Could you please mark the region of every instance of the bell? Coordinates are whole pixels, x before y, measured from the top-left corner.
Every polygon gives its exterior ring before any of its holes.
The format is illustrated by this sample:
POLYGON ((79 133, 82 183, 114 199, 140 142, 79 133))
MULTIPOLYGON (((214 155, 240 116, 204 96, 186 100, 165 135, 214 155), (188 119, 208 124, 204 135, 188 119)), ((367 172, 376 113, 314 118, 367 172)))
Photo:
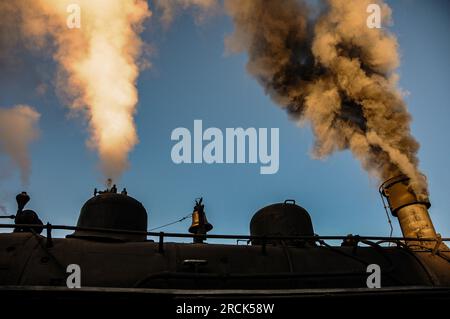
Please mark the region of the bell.
POLYGON ((207 220, 206 216, 204 212, 194 211, 192 215, 192 223, 190 227, 189 228, 189 232, 195 234, 199 233, 202 224, 203 222, 205 232, 209 232, 213 227, 207 220), (203 219, 202 221, 200 220, 203 219))
POLYGON ((195 234, 205 234, 210 231, 213 227, 207 220, 206 215, 204 211, 204 206, 202 203, 202 198, 198 199, 200 200, 196 200, 196 204, 192 215, 192 223, 190 227, 189 228, 189 232, 195 234))

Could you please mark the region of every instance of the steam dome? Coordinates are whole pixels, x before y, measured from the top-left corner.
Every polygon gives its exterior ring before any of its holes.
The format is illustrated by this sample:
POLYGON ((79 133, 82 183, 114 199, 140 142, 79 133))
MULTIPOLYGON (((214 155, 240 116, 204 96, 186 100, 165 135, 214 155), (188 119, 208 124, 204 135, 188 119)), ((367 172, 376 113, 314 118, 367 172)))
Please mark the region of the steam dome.
MULTIPOLYGON (((256 212, 250 222, 250 232, 252 236, 313 236, 314 234, 312 223, 309 213, 303 208, 295 204, 295 201, 291 200, 287 200, 283 203, 277 203, 265 207, 256 212)), ((300 243, 293 241, 286 241, 287 244, 296 245, 300 243)), ((251 244, 260 244, 259 240, 253 240, 251 244)), ((272 240, 268 240, 268 243, 276 244, 279 242, 272 240)))
MULTIPOLYGON (((81 209, 77 225, 78 227, 99 228, 122 230, 141 231, 147 231, 147 212, 140 202, 124 193, 120 194, 113 192, 103 192, 88 200, 81 209)), ((110 233, 91 231, 77 230, 72 234, 67 237, 84 238, 123 241, 146 241, 146 235, 123 234, 117 233, 110 233)))

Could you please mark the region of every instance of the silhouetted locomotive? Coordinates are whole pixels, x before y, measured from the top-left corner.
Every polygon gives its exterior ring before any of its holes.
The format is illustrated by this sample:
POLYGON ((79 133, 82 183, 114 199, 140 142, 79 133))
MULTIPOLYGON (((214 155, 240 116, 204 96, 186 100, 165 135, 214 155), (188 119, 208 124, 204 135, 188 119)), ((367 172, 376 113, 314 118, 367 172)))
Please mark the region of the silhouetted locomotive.
POLYGON ((29 198, 25 193, 17 195, 18 209, 14 225, 2 224, 3 228, 14 228, 13 233, 0 233, 0 290, 2 299, 21 297, 40 299, 77 298, 84 296, 95 299, 99 296, 144 298, 151 296, 220 298, 233 297, 245 298, 259 296, 296 299, 387 295, 391 296, 408 295, 427 297, 449 298, 450 284, 450 253, 442 238, 435 231, 427 210, 431 204, 426 200, 419 200, 408 186, 408 177, 399 176, 384 183, 380 189, 393 215, 398 217, 404 237, 315 236, 310 216, 307 211, 290 200, 265 207, 256 212, 250 223, 250 235, 240 236, 207 234, 213 228, 207 219, 201 199, 197 201, 193 211, 190 234, 147 232, 147 213, 143 205, 124 191, 118 194, 115 187, 97 193, 82 206, 77 227, 43 224, 35 212, 23 209, 29 198), (67 289, 67 265, 76 264, 81 268, 81 289, 67 289), (381 272, 381 289, 368 289, 368 265, 378 265, 381 272), (208 238, 218 238, 247 240, 247 245, 217 244, 206 243, 208 238), (65 238, 52 238, 52 229, 75 230, 65 238), (168 242, 167 238, 183 238, 191 237, 194 243, 168 242), (325 240, 342 240, 341 246, 331 246, 325 240))

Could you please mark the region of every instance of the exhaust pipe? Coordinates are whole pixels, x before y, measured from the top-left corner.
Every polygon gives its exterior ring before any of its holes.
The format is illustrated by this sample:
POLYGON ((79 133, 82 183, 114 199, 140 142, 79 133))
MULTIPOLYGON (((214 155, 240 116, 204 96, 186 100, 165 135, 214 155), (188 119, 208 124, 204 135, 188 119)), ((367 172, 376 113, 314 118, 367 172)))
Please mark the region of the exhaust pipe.
POLYGON ((388 205, 393 216, 397 217, 400 225, 403 236, 407 238, 422 238, 435 239, 438 241, 407 241, 407 246, 416 246, 430 248, 435 248, 441 245, 439 241, 440 237, 436 232, 428 211, 431 205, 428 198, 420 198, 408 187, 410 178, 404 175, 400 175, 385 181, 380 187, 380 193, 387 199, 388 205))

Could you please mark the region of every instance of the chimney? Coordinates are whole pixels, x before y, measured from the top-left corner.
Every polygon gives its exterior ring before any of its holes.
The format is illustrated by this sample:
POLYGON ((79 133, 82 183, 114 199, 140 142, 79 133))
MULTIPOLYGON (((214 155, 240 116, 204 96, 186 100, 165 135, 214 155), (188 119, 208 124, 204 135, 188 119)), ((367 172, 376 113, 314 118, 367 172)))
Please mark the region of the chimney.
MULTIPOLYGON (((440 235, 436 233, 435 229, 429 214, 428 209, 431 205, 428 198, 419 198, 412 190, 409 186, 409 178, 404 175, 400 175, 385 181, 380 187, 380 193, 387 199, 388 205, 393 216, 397 217, 404 237, 411 238, 434 238, 439 239, 440 235)), ((421 247, 432 248, 436 247, 436 242, 430 241, 407 241, 409 247, 415 246, 419 248, 421 247)))

